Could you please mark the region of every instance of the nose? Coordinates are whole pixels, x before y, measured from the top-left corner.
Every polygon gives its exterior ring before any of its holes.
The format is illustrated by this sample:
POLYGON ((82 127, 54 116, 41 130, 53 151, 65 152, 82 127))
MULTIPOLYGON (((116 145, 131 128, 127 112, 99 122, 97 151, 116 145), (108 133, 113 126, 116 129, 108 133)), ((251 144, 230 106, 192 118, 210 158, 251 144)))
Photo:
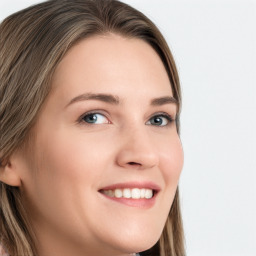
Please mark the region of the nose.
POLYGON ((128 132, 127 130, 121 135, 120 142, 120 147, 117 156, 117 164, 122 167, 132 169, 148 169, 158 165, 159 161, 159 156, 157 152, 157 149, 153 143, 152 139, 146 131, 146 129, 130 129, 128 132))

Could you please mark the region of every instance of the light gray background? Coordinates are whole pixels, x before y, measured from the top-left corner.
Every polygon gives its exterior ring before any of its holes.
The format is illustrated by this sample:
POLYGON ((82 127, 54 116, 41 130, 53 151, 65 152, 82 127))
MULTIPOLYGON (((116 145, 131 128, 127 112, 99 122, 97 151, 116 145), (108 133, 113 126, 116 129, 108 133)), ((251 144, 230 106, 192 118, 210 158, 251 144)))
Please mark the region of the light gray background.
MULTIPOLYGON (((256 160, 255 139, 256 98, 255 94, 256 70, 256 1, 242 0, 238 1, 232 0, 196 0, 176 1, 168 0, 125 0, 125 2, 139 9, 151 18, 158 26, 166 38, 173 52, 180 73, 183 95, 183 111, 181 119, 181 134, 185 155, 185 163, 180 183, 182 207, 185 228, 187 252, 188 256, 256 256, 256 160)), ((32 4, 39 2, 35 0, 0 0, 0 20, 15 11, 32 4)))

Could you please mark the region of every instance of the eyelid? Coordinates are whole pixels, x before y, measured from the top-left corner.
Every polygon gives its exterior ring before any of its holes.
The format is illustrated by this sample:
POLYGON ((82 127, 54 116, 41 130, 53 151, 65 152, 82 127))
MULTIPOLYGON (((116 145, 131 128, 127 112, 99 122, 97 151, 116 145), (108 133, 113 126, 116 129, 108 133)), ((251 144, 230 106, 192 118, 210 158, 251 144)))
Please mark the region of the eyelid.
POLYGON ((165 125, 154 125, 152 126, 161 127, 165 127, 169 125, 175 121, 175 117, 174 117, 171 115, 165 112, 156 112, 158 113, 154 113, 153 116, 152 114, 146 123, 147 125, 151 125, 153 124, 148 124, 148 121, 149 123, 151 119, 155 117, 162 117, 167 119, 168 121, 169 122, 165 125))
POLYGON ((149 119, 150 119, 156 116, 161 116, 166 117, 172 120, 173 121, 175 121, 176 115, 172 115, 166 112, 156 112, 158 113, 153 113, 155 114, 151 115, 149 119))
POLYGON ((89 125, 91 124, 87 123, 82 119, 86 116, 92 114, 98 114, 103 115, 107 120, 108 118, 109 123, 113 123, 109 120, 111 119, 109 118, 107 113, 105 112, 107 111, 99 110, 92 110, 84 113, 78 118, 77 123, 82 124, 80 123, 87 125, 87 124, 89 125))

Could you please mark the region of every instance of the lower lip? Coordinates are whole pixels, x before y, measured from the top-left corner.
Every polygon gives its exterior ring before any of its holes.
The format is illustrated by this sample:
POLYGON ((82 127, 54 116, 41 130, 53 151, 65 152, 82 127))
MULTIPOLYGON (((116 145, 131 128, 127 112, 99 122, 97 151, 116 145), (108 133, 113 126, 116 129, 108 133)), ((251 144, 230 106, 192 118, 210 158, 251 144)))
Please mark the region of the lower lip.
POLYGON ((102 193, 99 194, 101 194, 106 198, 119 203, 122 204, 132 207, 142 208, 144 209, 148 209, 154 206, 156 199, 156 193, 152 198, 148 199, 139 199, 125 198, 121 198, 111 197, 106 195, 102 193))

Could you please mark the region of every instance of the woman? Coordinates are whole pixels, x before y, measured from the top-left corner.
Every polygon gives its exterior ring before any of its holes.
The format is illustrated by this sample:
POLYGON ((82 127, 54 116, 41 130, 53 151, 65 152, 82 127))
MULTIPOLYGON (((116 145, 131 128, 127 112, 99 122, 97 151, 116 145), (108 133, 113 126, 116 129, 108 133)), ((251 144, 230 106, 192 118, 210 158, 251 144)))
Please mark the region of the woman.
POLYGON ((179 137, 179 114, 181 101, 179 81, 174 61, 165 40, 153 23, 138 11, 123 3, 111 0, 59 0, 44 2, 16 13, 5 19, 0 26, 1 76, 0 94, 1 100, 1 145, 0 152, 1 208, 1 244, 11 256, 78 255, 129 255, 136 253, 143 255, 184 256, 183 231, 179 205, 178 182, 183 163, 183 153, 179 137))

